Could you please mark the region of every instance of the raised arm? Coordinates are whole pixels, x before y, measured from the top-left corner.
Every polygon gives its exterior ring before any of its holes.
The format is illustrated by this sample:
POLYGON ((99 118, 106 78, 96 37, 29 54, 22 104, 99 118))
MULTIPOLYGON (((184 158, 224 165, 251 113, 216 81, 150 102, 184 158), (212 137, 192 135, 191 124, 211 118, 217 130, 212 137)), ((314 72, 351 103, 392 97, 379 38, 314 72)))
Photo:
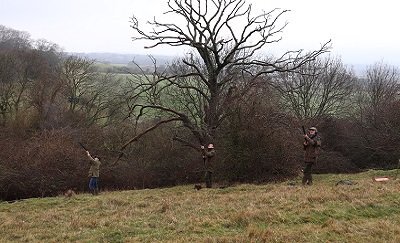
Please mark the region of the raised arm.
POLYGON ((89 151, 86 151, 87 155, 91 161, 95 161, 95 160, 91 155, 89 151))

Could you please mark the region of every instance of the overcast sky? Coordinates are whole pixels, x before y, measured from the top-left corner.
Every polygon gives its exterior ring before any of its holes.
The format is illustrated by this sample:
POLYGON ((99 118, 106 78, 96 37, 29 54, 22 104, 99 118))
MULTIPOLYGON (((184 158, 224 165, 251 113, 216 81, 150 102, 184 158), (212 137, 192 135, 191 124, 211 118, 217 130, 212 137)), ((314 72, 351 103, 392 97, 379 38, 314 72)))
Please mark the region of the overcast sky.
MULTIPOLYGON (((330 0, 247 0, 253 4, 255 10, 264 10, 268 11, 276 8, 291 9, 281 19, 289 23, 284 32, 280 47, 273 48, 316 50, 322 43, 331 39, 333 47, 332 52, 335 56, 340 56, 346 64, 371 64, 382 61, 388 64, 400 66, 400 32, 399 28, 400 20, 399 5, 396 0, 365 0, 361 1, 341 0, 334 1, 330 0)), ((143 48, 143 43, 134 43, 131 39, 134 33, 130 27, 129 19, 134 14, 143 22, 151 19, 155 16, 160 16, 166 8, 166 0, 0 0, 0 24, 14 29, 29 32, 33 39, 44 39, 56 43, 68 52, 107 52, 141 54, 156 54, 171 55, 182 54, 182 49, 164 48, 149 50, 143 48)))

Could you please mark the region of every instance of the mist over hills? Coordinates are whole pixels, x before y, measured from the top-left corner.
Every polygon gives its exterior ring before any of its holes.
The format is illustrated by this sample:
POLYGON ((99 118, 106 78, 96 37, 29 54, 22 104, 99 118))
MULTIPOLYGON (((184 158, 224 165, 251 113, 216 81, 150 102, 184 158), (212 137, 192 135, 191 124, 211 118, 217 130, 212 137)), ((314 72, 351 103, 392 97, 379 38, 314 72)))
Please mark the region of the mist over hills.
MULTIPOLYGON (((98 62, 109 64, 123 64, 128 65, 134 60, 138 65, 143 66, 153 65, 152 61, 148 55, 138 54, 130 54, 108 53, 104 53, 92 52, 90 53, 68 53, 70 54, 78 56, 96 60, 98 62)), ((363 76, 366 70, 367 66, 366 64, 353 64, 345 63, 347 66, 352 68, 357 76, 363 76)), ((175 56, 157 55, 152 56, 157 60, 157 65, 164 65, 179 57, 175 56)))
MULTIPOLYGON (((128 64, 133 62, 131 61, 135 61, 137 64, 146 66, 147 65, 153 65, 152 61, 148 55, 138 54, 129 54, 107 53, 68 53, 70 54, 95 60, 102 63, 117 64, 128 64)), ((170 62, 176 58, 177 57, 169 56, 157 55, 153 55, 153 57, 157 60, 157 64, 160 65, 165 65, 166 63, 170 62)))

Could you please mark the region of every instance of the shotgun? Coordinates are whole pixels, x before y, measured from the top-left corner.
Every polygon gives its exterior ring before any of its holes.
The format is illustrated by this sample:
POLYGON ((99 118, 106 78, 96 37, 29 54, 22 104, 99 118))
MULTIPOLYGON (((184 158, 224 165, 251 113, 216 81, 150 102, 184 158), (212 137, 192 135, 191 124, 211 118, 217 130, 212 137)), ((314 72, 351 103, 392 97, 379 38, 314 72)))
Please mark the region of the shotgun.
POLYGON ((81 147, 86 151, 88 151, 88 149, 80 142, 78 142, 81 147))
MULTIPOLYGON (((302 126, 303 134, 306 135, 306 131, 304 125, 302 126)), ((304 138, 306 142, 308 141, 306 140, 308 139, 304 138)))

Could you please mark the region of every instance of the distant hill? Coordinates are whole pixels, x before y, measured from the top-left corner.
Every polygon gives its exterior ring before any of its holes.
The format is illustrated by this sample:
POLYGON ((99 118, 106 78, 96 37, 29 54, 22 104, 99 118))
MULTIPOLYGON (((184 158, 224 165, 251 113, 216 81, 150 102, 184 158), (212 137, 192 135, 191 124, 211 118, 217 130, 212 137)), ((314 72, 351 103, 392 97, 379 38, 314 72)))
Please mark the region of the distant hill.
POLYGON ((366 64, 350 64, 347 66, 352 67, 353 70, 357 76, 361 77, 365 76, 365 73, 368 67, 368 65, 366 64))
MULTIPOLYGON (((153 64, 151 60, 148 55, 138 54, 129 54, 107 53, 99 53, 68 53, 70 54, 95 60, 102 63, 115 64, 123 64, 128 65, 126 64, 132 63, 133 59, 137 63, 142 66, 147 66, 153 64)), ((368 65, 362 64, 348 64, 347 67, 352 67, 355 72, 356 76, 364 76, 365 71, 368 65)), ((164 65, 169 62, 173 61, 176 57, 172 56, 158 55, 153 55, 154 59, 155 57, 158 65, 164 65)))
MULTIPOLYGON (((78 56, 96 60, 96 61, 104 63, 117 64, 128 64, 132 62, 133 60, 140 65, 152 65, 152 62, 148 55, 134 54, 128 54, 108 53, 68 53, 70 54, 78 56)), ((175 57, 171 56, 155 55, 152 57, 156 58, 158 65, 164 65, 167 63, 172 61, 175 57)))

